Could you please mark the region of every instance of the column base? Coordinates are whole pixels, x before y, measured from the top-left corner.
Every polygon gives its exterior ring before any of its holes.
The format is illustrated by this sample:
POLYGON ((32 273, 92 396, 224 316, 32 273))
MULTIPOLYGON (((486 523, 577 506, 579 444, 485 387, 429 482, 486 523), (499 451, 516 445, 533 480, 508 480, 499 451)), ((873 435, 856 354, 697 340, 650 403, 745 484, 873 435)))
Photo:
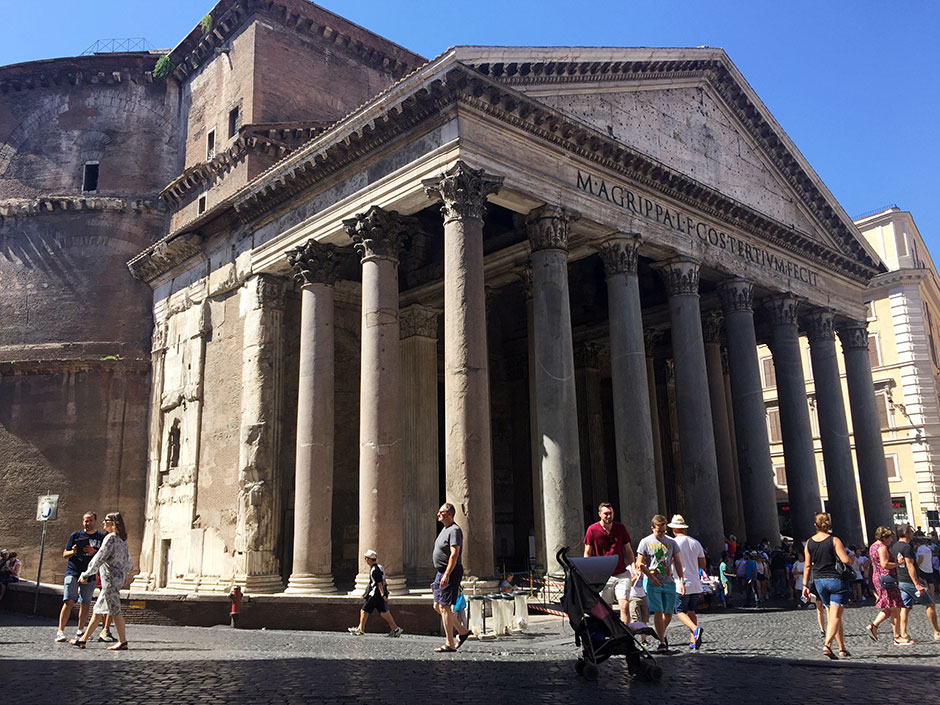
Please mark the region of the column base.
POLYGON ((138 592, 153 591, 156 587, 156 580, 154 575, 142 572, 135 576, 128 589, 133 592, 138 592))
POLYGON ((236 576, 235 583, 242 586, 243 590, 246 594, 268 594, 279 593, 283 591, 284 587, 282 579, 279 575, 254 575, 236 576))
POLYGON ((331 574, 322 575, 306 574, 292 574, 289 579, 288 585, 284 592, 285 594, 298 595, 307 595, 330 594, 337 592, 331 574))

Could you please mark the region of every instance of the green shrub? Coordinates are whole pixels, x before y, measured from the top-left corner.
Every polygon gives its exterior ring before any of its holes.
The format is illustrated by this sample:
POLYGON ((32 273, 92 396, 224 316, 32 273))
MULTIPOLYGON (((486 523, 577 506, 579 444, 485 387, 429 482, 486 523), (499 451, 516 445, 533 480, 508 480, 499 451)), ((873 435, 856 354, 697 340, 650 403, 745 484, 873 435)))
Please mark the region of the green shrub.
POLYGON ((211 12, 203 17, 199 24, 199 25, 203 30, 204 34, 208 34, 212 30, 213 22, 211 12))
POLYGON ((158 60, 153 71, 154 78, 161 79, 167 78, 176 68, 173 62, 168 55, 163 55, 158 60))

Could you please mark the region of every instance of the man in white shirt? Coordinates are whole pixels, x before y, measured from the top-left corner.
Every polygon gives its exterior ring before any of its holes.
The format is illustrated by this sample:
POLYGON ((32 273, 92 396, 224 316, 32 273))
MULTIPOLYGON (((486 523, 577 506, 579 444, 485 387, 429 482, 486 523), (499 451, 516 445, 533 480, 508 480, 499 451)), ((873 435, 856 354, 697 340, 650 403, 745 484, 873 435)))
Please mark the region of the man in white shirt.
POLYGON ((915 532, 914 543, 917 547, 915 561, 917 570, 921 579, 926 585, 931 596, 935 596, 935 585, 933 571, 933 553, 926 537, 922 532, 915 532))
POLYGON ((676 610, 678 619, 691 630, 689 650, 697 650, 701 644, 703 628, 698 625, 696 611, 703 593, 703 587, 699 575, 706 565, 704 550, 699 541, 687 534, 688 526, 681 514, 675 514, 668 526, 673 532, 675 540, 678 545, 680 562, 684 569, 683 577, 684 590, 676 610))

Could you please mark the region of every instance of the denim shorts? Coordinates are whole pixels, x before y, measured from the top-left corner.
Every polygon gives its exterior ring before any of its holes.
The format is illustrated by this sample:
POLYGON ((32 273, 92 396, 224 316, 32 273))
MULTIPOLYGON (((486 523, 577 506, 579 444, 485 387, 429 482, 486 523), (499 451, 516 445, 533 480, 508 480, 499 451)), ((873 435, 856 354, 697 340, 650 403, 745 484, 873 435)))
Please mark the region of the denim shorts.
POLYGON ((829 607, 830 602, 840 606, 847 606, 849 599, 849 593, 844 582, 838 578, 816 578, 814 582, 819 597, 825 607, 829 607))
POLYGON ((928 606, 934 603, 928 591, 923 591, 919 598, 916 594, 916 588, 913 583, 899 582, 898 588, 901 593, 903 604, 905 608, 910 608, 915 605, 921 605, 928 606))
POLYGON ((66 575, 64 585, 64 590, 63 601, 76 601, 80 603, 89 603, 92 601, 94 592, 96 588, 96 581, 90 580, 83 584, 78 582, 79 576, 73 575, 66 575))

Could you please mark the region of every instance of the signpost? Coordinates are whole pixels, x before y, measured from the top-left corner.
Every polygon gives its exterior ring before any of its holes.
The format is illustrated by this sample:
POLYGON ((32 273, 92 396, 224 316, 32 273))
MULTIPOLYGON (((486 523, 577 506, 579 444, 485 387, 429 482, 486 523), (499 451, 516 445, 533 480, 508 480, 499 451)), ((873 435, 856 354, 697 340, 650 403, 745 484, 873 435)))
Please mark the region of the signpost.
POLYGON ((33 613, 36 614, 38 610, 38 603, 41 581, 41 574, 47 528, 49 521, 53 521, 57 519, 57 513, 58 495, 48 495, 38 496, 37 511, 36 520, 42 522, 42 529, 40 551, 34 599, 33 613))

